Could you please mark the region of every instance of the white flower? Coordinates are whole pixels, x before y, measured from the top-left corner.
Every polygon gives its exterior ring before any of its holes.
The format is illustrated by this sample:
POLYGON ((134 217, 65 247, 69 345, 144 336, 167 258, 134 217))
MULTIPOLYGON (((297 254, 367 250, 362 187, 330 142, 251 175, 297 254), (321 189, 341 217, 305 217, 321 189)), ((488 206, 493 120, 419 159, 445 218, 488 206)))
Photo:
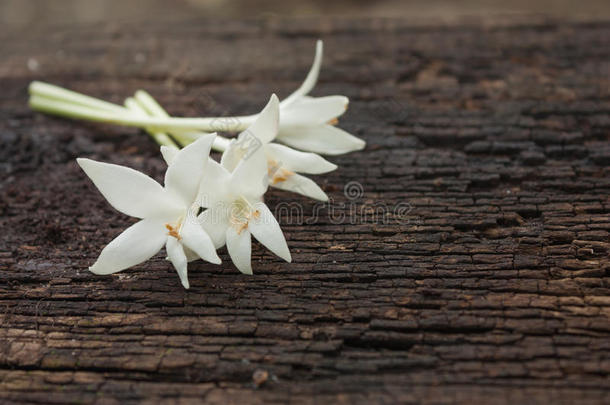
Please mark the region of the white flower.
MULTIPOLYGON (((32 82, 29 88, 30 96, 29 104, 33 109, 60 116, 139 127, 149 130, 158 142, 169 146, 174 142, 159 132, 169 132, 178 141, 186 143, 190 140, 188 134, 199 131, 235 131, 244 130, 257 119, 257 115, 237 117, 212 117, 190 118, 170 117, 158 104, 148 117, 137 112, 132 108, 126 108, 45 83, 32 82)), ((323 44, 319 39, 316 46, 316 52, 313 64, 305 80, 299 88, 280 103, 281 120, 277 140, 296 149, 322 154, 337 155, 363 149, 365 145, 364 141, 334 126, 348 106, 348 98, 340 95, 321 97, 312 97, 308 95, 317 83, 322 60, 323 44)), ((136 99, 143 99, 136 94, 136 99)))
MULTIPOLYGON (((199 202, 206 210, 200 214, 199 220, 218 248, 226 243, 228 252, 234 264, 243 273, 252 275, 251 258, 251 235, 268 249, 286 261, 291 262, 291 256, 283 234, 278 223, 269 209, 263 202, 263 196, 268 186, 268 168, 264 148, 258 147, 237 159, 234 146, 237 142, 233 140, 222 158, 220 164, 212 160, 208 162, 209 175, 204 177, 200 189, 199 202)), ((277 132, 278 120, 278 106, 276 97, 272 97, 271 101, 260 114, 258 119, 246 130, 256 139, 263 134, 277 132)))
POLYGON ((324 192, 313 180, 296 173, 320 174, 329 172, 336 169, 336 165, 326 160, 317 154, 298 151, 286 146, 270 142, 277 136, 278 128, 279 99, 273 94, 268 104, 251 126, 228 144, 222 156, 222 164, 226 167, 236 167, 240 160, 248 158, 257 148, 262 148, 267 161, 269 182, 272 187, 294 192, 322 201, 327 201, 328 197, 324 192))
POLYGON ((317 82, 322 61, 323 45, 322 41, 318 40, 316 46, 316 52, 313 64, 305 80, 300 87, 280 103, 280 127, 277 140, 294 148, 322 154, 337 155, 363 149, 366 145, 364 141, 334 126, 338 122, 338 118, 346 111, 349 99, 344 96, 309 97, 309 94, 317 82))
POLYGON ((200 184, 203 178, 208 176, 208 156, 215 134, 210 134, 199 139, 178 152, 165 173, 165 188, 149 177, 135 170, 126 167, 80 158, 77 162, 112 206, 123 214, 142 219, 128 228, 106 246, 102 251, 96 262, 88 269, 96 274, 112 274, 143 262, 152 257, 165 245, 168 256, 177 271, 183 286, 189 288, 187 273, 187 253, 196 255, 207 261, 217 264, 221 263, 210 237, 197 222, 196 217, 199 206, 195 204, 200 184))
MULTIPOLYGON (((326 173, 334 170, 338 167, 315 153, 297 151, 287 146, 270 142, 277 136, 278 130, 279 99, 273 94, 269 102, 263 111, 258 115, 256 121, 235 139, 231 140, 218 136, 215 139, 213 147, 224 151, 222 161, 225 167, 235 168, 240 160, 248 158, 257 148, 262 148, 267 159, 269 183, 271 187, 294 192, 321 201, 327 201, 328 197, 322 189, 312 180, 297 173, 318 174, 326 173)), ((161 152, 165 161, 169 165, 179 149, 171 146, 161 146, 161 152)), ((146 100, 150 103, 155 101, 151 99, 146 100)), ((142 98, 144 93, 140 93, 142 98)))

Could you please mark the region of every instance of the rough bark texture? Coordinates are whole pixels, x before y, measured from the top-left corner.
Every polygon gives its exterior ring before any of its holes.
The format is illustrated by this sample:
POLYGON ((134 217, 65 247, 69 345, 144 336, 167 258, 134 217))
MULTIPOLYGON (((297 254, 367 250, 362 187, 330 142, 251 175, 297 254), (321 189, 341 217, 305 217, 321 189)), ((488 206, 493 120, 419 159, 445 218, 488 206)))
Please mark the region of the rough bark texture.
POLYGON ((243 22, 187 21, 180 25, 156 24, 147 27, 57 26, 0 35, 2 62, 0 69, 0 227, 0 402, 81 403, 189 402, 232 403, 453 403, 608 403, 610 363, 610 196, 610 23, 510 22, 493 27, 476 24, 417 27, 391 20, 260 20, 243 22), (186 116, 257 112, 272 91, 284 96, 299 84, 309 67, 316 37, 326 40, 326 55, 316 95, 346 94, 352 102, 340 125, 369 142, 364 152, 329 158, 341 168, 318 179, 333 200, 333 210, 289 194, 271 190, 267 200, 272 209, 284 200, 301 205, 303 218, 279 214, 294 260, 286 264, 257 245, 253 250, 255 277, 239 275, 223 250, 221 267, 196 261, 190 267, 191 290, 185 291, 164 255, 115 276, 96 276, 86 271, 103 246, 133 221, 113 210, 74 163, 77 155, 128 165, 160 179, 165 168, 154 142, 137 130, 72 122, 30 112, 26 105, 26 85, 38 78, 118 102, 139 88, 148 89, 173 114, 186 116), (349 199, 342 189, 352 180, 362 185, 351 185, 349 199))

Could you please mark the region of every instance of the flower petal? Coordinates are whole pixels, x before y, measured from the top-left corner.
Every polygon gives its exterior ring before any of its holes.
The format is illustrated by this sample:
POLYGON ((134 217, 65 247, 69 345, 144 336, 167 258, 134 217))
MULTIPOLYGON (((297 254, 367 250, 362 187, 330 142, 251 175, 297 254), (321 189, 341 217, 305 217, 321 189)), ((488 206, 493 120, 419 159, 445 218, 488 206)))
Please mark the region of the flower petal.
POLYGON ((143 262, 155 255, 163 246, 167 238, 163 221, 156 219, 143 219, 129 227, 107 245, 102 251, 97 260, 89 269, 93 273, 101 275, 105 275, 115 273, 143 262))
POLYGON ((262 244, 275 254, 288 262, 291 262, 291 256, 283 233, 277 221, 269 209, 264 203, 261 202, 254 204, 255 213, 257 212, 258 214, 253 215, 248 224, 248 228, 252 235, 262 244))
POLYGON ((226 232, 229 225, 229 211, 223 202, 219 202, 219 203, 210 208, 207 209, 200 214, 197 219, 198 222, 208 234, 214 244, 215 248, 217 249, 223 246, 226 242, 226 232))
POLYGON ((189 284, 187 272, 187 258, 181 243, 175 238, 175 237, 171 236, 167 238, 166 249, 169 260, 171 261, 177 272, 184 288, 187 289, 189 288, 189 284))
POLYGON ((287 107, 282 108, 280 125, 283 127, 298 126, 316 124, 324 124, 329 122, 345 113, 348 106, 349 100, 347 97, 338 95, 333 96, 317 97, 311 97, 305 96, 300 98, 287 107))
POLYGON ((187 259, 187 262, 191 262, 200 259, 199 255, 187 247, 183 245, 183 249, 187 259))
POLYGON ((231 191, 236 195, 239 195, 254 199, 258 199, 264 194, 268 187, 268 168, 266 156, 263 148, 259 148, 247 158, 240 161, 240 162, 232 173, 229 186, 231 191))
POLYGON ((316 51, 313 63, 307 76, 305 80, 299 88, 290 95, 283 100, 280 107, 286 107, 292 103, 300 97, 306 95, 313 89, 317 82, 322 61, 323 49, 323 43, 320 39, 316 43, 316 51))
POLYGON ((302 152, 280 144, 271 143, 265 146, 265 150, 267 157, 275 162, 277 166, 296 172, 312 174, 320 174, 329 172, 334 170, 338 167, 315 153, 302 152))
POLYGON ((238 233, 234 227, 228 226, 226 233, 226 243, 228 252, 234 264, 238 270, 244 274, 252 274, 251 259, 251 235, 247 228, 238 233))
POLYGON ((241 133, 236 141, 231 142, 225 154, 234 154, 222 160, 223 167, 231 172, 230 190, 236 195, 256 199, 263 195, 268 186, 267 161, 264 151, 263 144, 276 137, 279 124, 279 110, 277 97, 272 95, 268 104, 258 116, 255 122, 245 131, 241 133), (267 140, 260 138, 265 136, 267 140))
POLYGON ((193 216, 194 217, 187 217, 181 229, 180 234, 182 238, 182 243, 187 247, 199 255, 204 260, 216 264, 220 264, 221 260, 218 256, 213 242, 208 234, 204 230, 201 225, 197 222, 197 218, 193 216))
MULTIPOLYGON (((245 141, 236 139, 231 139, 221 156, 220 165, 224 168, 229 172, 232 172, 237 166, 243 157, 247 155, 249 148, 249 146, 242 148, 239 146, 245 141)), ((257 145, 263 145, 257 138, 256 141, 257 145)))
POLYGON ((229 183, 231 178, 231 174, 227 170, 214 160, 209 159, 205 172, 200 184, 199 193, 197 200, 198 204, 203 207, 208 208, 220 203, 226 199, 229 192, 229 183))
POLYGON ((133 169, 122 166, 94 161, 89 159, 78 158, 77 162, 112 206, 119 211, 127 215, 139 218, 171 218, 178 215, 183 208, 180 201, 165 191, 161 185, 151 178, 133 169))
POLYGON ((256 119, 246 130, 239 134, 238 139, 243 137, 254 136, 263 143, 267 143, 274 139, 278 132, 280 117, 279 101, 276 95, 272 94, 267 104, 257 116, 256 119))
POLYGON ((180 150, 179 148, 171 146, 162 145, 160 149, 161 151, 162 156, 168 166, 169 166, 175 157, 176 155, 180 150))
POLYGON ((334 155, 338 155, 363 149, 366 145, 364 141, 350 134, 345 131, 330 125, 323 125, 319 126, 281 128, 277 140, 291 147, 320 154, 334 155))
POLYGON ((186 207, 189 207, 196 199, 200 183, 208 162, 210 149, 216 134, 207 134, 180 150, 175 156, 168 168, 165 175, 165 187, 168 191, 173 193, 180 197, 186 207))
POLYGON ((304 196, 318 200, 323 202, 328 201, 328 197, 324 191, 312 180, 304 176, 295 173, 287 178, 283 181, 279 181, 271 184, 272 187, 300 194, 304 196))

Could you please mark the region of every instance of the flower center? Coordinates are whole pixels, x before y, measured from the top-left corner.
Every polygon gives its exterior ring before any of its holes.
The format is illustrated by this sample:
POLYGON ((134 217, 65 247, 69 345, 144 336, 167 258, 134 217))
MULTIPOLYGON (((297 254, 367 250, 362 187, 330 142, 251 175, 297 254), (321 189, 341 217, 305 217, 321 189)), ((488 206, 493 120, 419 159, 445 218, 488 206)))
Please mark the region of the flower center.
POLYGON ((168 235, 180 240, 182 239, 180 235, 180 231, 182 227, 183 221, 183 217, 181 216, 176 222, 170 223, 166 223, 165 226, 168 231, 168 235))
POLYGON ((239 197, 231 204, 230 221, 231 226, 240 234, 243 230, 247 229, 249 222, 252 218, 260 218, 260 212, 254 209, 250 203, 243 197, 239 197))
POLYGON ((276 162, 275 160, 269 159, 268 162, 268 175, 270 179, 271 184, 276 184, 285 181, 290 177, 296 173, 289 170, 285 169, 281 167, 281 163, 276 162))

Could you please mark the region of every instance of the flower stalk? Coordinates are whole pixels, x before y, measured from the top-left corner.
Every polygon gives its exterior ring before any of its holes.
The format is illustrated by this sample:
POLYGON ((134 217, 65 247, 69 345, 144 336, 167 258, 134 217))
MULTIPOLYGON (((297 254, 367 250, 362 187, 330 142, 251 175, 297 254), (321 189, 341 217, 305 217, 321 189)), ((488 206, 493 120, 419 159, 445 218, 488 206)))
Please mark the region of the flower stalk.
POLYGON ((79 158, 77 162, 101 193, 116 210, 140 220, 110 241, 89 270, 96 274, 112 274, 146 261, 164 247, 169 261, 173 264, 184 288, 189 288, 188 262, 199 259, 216 264, 221 262, 216 250, 224 246, 237 269, 245 274, 252 274, 251 245, 254 239, 279 257, 290 263, 292 257, 280 226, 263 200, 269 186, 292 192, 326 202, 329 197, 313 180, 305 176, 327 173, 338 167, 318 154, 336 155, 362 149, 366 143, 335 126, 349 104, 346 96, 313 97, 308 95, 316 84, 322 59, 322 42, 318 41, 312 66, 303 84, 282 102, 273 93, 264 109, 258 114, 235 117, 185 118, 172 116, 147 92, 139 90, 120 105, 95 98, 43 82, 31 82, 29 104, 33 110, 68 118, 143 128, 160 146, 160 151, 167 165, 163 185, 142 173, 126 167, 79 158), (236 137, 229 139, 211 132, 240 132, 236 137), (210 157, 210 149, 222 152, 219 163, 210 157))
MULTIPOLYGON (((221 118, 191 118, 175 117, 165 118, 136 116, 127 108, 123 111, 115 113, 107 110, 97 110, 89 106, 78 104, 68 101, 55 99, 39 95, 35 93, 31 93, 29 104, 32 109, 52 115, 97 122, 144 128, 142 129, 150 128, 155 130, 180 131, 200 131, 213 132, 225 129, 221 118)), ((233 117, 234 120, 239 121, 234 130, 242 130, 246 129, 251 121, 251 117, 233 117)))
MULTIPOLYGON (((147 112, 149 116, 135 115, 130 109, 100 100, 52 85, 34 81, 30 87, 30 104, 33 109, 51 114, 67 117, 143 128, 151 134, 167 132, 183 145, 196 139, 192 132, 242 132, 255 122, 259 115, 231 117, 188 118, 170 117, 146 92, 138 91, 134 97, 147 112)), ((309 95, 317 83, 322 60, 323 47, 322 40, 316 43, 316 52, 313 63, 302 85, 279 104, 280 114, 280 126, 276 137, 281 143, 300 150, 322 154, 337 155, 363 149, 365 142, 343 130, 337 128, 338 118, 346 111, 349 100, 344 96, 313 97, 309 95)), ((167 138, 161 137, 161 141, 166 142, 167 138)))
MULTIPOLYGON (((179 147, 165 132, 171 132, 172 137, 181 145, 185 146, 191 143, 199 137, 207 133, 202 131, 212 128, 225 128, 221 122, 222 118, 173 118, 147 93, 141 90, 137 92, 135 97, 126 99, 125 107, 46 83, 40 82, 33 82, 29 88, 30 95, 29 104, 33 110, 60 117, 143 128, 160 145, 179 147)), ((229 140, 218 135, 214 142, 213 149, 222 153, 226 148, 229 140)), ((235 129, 239 130, 248 125, 241 122, 235 129)), ((235 117, 233 122, 237 122, 240 117, 235 117)), ((246 122, 251 121, 250 116, 246 122)))

